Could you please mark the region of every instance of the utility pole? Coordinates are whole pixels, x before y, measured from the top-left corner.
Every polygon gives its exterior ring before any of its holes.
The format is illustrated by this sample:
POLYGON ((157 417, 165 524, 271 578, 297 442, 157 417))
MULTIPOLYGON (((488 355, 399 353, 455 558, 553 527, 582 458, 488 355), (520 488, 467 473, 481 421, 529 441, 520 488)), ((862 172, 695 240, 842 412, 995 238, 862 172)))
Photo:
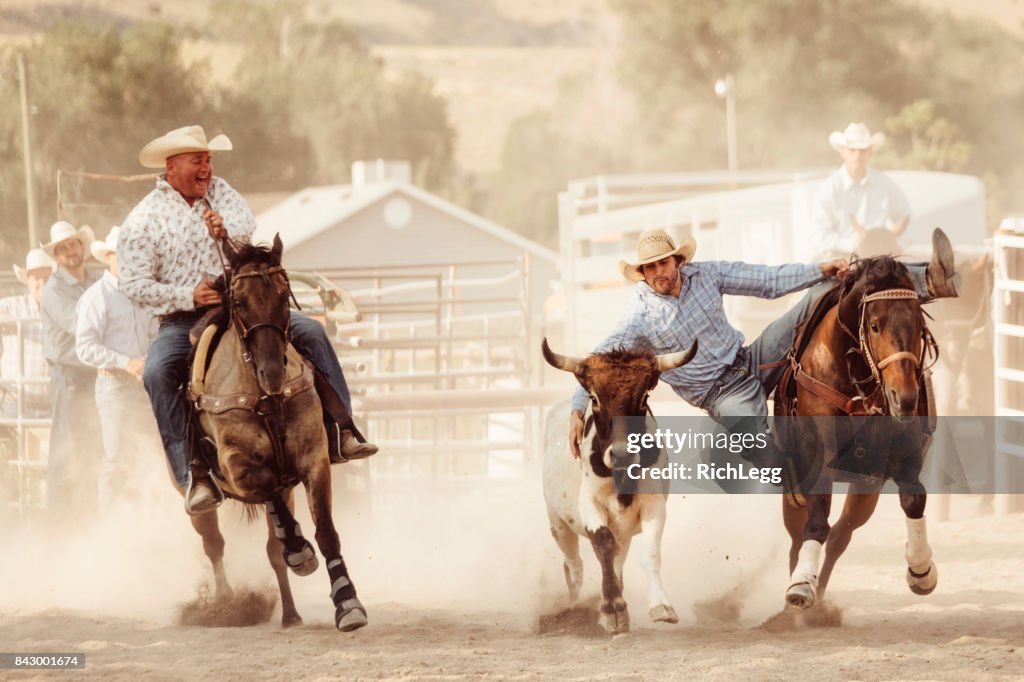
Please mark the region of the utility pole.
POLYGON ((38 237, 36 207, 32 170, 32 160, 30 126, 26 71, 23 53, 19 52, 17 57, 20 91, 20 97, 22 124, 23 150, 27 212, 27 224, 29 248, 33 248, 39 245, 38 237))

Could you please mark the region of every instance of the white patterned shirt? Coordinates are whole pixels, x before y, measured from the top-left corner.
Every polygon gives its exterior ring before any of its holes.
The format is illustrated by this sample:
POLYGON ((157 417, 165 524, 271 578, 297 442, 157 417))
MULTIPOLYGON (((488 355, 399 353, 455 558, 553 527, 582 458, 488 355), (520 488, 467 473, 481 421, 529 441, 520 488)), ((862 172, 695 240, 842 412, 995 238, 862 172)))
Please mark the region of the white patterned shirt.
POLYGON ((823 256, 831 254, 844 256, 851 253, 856 249, 859 237, 850 219, 852 215, 865 230, 882 227, 898 222, 911 214, 909 202, 903 192, 885 173, 868 168, 864 177, 860 183, 855 182, 844 165, 827 177, 816 191, 812 215, 819 243, 819 254, 823 256))
MULTIPOLYGON (((611 334, 594 349, 595 354, 616 349, 635 350, 643 344, 658 354, 685 351, 699 338, 698 350, 692 361, 684 366, 662 373, 660 379, 670 385, 677 394, 692 405, 700 407, 718 375, 733 363, 744 342, 744 335, 729 323, 724 309, 723 294, 752 296, 771 299, 805 289, 824 279, 819 264, 758 265, 741 262, 701 261, 685 264, 680 268, 681 290, 678 297, 658 294, 644 281, 639 282, 623 316, 611 334)), ((572 408, 583 413, 588 400, 586 391, 580 385, 573 396, 572 408)))
POLYGON ((232 240, 249 242, 256 226, 255 218, 242 196, 220 177, 214 177, 203 201, 196 201, 191 207, 162 175, 156 180, 156 187, 133 209, 122 223, 118 241, 118 253, 120 272, 119 286, 122 291, 143 310, 155 316, 195 309, 193 290, 206 278, 219 276, 223 270, 216 246, 203 219, 208 204, 222 216, 225 229, 232 240))
POLYGON ((113 368, 126 369, 130 359, 144 357, 159 328, 154 317, 134 305, 118 287, 118 280, 109 271, 105 271, 100 281, 91 286, 80 298, 77 305, 76 352, 81 362, 95 367, 109 369, 113 368))

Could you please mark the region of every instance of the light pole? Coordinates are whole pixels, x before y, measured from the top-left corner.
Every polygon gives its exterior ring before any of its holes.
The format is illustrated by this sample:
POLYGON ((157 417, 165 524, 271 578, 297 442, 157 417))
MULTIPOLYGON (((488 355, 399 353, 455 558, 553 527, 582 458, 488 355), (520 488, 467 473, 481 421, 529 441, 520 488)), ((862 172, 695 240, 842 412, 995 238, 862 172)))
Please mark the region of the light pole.
POLYGON ((736 128, 735 99, 734 77, 730 73, 723 79, 718 79, 715 84, 715 92, 718 97, 725 100, 726 104, 727 145, 728 149, 728 165, 730 172, 738 171, 736 128))
POLYGON ((32 168, 31 140, 26 71, 23 54, 19 52, 17 57, 22 125, 23 155, 26 189, 27 217, 27 226, 30 249, 38 246, 37 221, 32 168))

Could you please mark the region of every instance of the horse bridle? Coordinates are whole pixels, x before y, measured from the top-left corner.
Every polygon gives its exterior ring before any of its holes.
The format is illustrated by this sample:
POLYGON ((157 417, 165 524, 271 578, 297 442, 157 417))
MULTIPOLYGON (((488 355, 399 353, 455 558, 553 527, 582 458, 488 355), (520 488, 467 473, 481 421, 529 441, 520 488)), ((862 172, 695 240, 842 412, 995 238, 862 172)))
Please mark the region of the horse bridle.
POLYGON ((288 294, 298 305, 290 285, 290 281, 285 270, 282 266, 273 266, 237 274, 232 274, 229 287, 229 303, 231 314, 231 318, 242 341, 246 345, 249 336, 254 330, 266 327, 273 329, 279 333, 286 344, 291 342, 291 319, 290 314, 283 328, 279 325, 272 322, 261 322, 248 326, 238 311, 239 307, 234 292, 234 286, 236 281, 247 278, 261 277, 265 285, 270 286, 270 276, 279 274, 284 278, 288 294))
POLYGON ((865 405, 867 405, 869 396, 882 387, 881 370, 900 360, 908 360, 913 363, 918 379, 937 362, 938 356, 937 344, 926 324, 922 325, 922 346, 919 355, 908 351, 897 351, 880 360, 876 360, 868 344, 865 332, 867 305, 873 301, 884 300, 916 300, 920 297, 915 290, 903 288, 894 288, 871 293, 863 296, 859 304, 858 334, 854 335, 841 318, 837 317, 838 325, 859 344, 847 352, 847 368, 850 379, 865 405), (852 369, 853 355, 862 357, 871 371, 871 376, 859 380, 855 378, 852 369), (870 394, 865 394, 861 385, 871 381, 875 383, 876 389, 870 394), (932 362, 925 367, 926 356, 930 352, 932 356, 932 362))

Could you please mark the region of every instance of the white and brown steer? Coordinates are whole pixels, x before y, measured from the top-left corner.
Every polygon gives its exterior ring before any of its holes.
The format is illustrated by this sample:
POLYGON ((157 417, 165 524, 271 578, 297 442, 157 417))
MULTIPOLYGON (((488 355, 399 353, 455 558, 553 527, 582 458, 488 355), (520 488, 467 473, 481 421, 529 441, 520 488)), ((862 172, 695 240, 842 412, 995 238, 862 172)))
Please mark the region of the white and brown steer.
MULTIPOLYGON (((612 634, 629 631, 629 616, 623 595, 622 569, 633 535, 641 535, 641 563, 648 577, 650 617, 655 621, 675 623, 679 620, 662 586, 660 575, 660 545, 666 517, 666 493, 618 494, 612 476, 613 417, 644 417, 648 415, 647 398, 663 372, 683 366, 692 359, 697 349, 696 341, 686 352, 657 355, 652 353, 620 350, 597 354, 580 359, 552 353, 545 338, 542 348, 545 359, 552 367, 572 373, 591 396, 591 406, 586 415, 580 460, 569 453, 566 441, 568 426, 563 413, 548 421, 543 467, 543 488, 552 535, 564 554, 564 570, 571 603, 578 599, 582 578, 582 563, 579 552, 579 536, 589 538, 602 570, 602 595, 599 623, 612 634)), ((667 459, 663 451, 657 451, 656 460, 643 463, 664 468, 667 459)))

